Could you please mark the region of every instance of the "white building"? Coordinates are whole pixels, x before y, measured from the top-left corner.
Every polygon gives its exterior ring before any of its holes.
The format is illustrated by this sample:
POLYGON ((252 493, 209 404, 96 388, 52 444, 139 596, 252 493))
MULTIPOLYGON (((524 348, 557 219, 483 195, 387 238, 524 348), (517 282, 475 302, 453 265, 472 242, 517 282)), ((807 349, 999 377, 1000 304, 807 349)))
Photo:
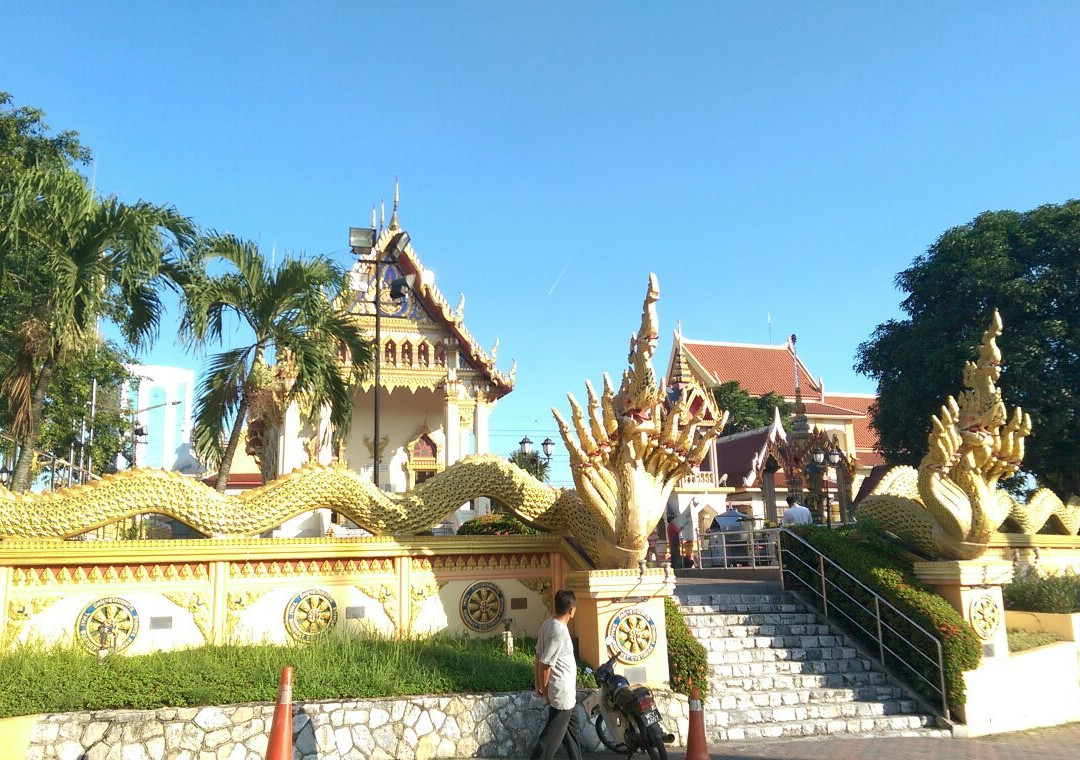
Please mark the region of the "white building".
POLYGON ((188 474, 199 474, 203 469, 191 454, 192 412, 195 384, 194 370, 178 367, 150 365, 126 365, 136 380, 127 384, 124 391, 126 408, 135 413, 133 427, 142 429, 146 433, 137 437, 135 452, 135 466, 175 470, 188 474))

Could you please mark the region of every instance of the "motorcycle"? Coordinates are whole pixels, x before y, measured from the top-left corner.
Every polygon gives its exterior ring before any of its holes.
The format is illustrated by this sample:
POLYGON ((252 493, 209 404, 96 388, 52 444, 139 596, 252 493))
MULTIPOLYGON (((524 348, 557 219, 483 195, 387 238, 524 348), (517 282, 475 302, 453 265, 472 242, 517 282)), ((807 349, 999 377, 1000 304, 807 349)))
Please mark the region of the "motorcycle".
POLYGON ((595 716, 595 728, 600 739, 609 750, 630 756, 643 749, 651 760, 668 760, 665 744, 673 742, 675 737, 665 731, 651 693, 647 687, 642 685, 631 685, 626 678, 614 672, 614 665, 618 657, 617 653, 594 672, 586 667, 586 671, 594 676, 600 688, 585 699, 584 706, 587 717, 595 716))

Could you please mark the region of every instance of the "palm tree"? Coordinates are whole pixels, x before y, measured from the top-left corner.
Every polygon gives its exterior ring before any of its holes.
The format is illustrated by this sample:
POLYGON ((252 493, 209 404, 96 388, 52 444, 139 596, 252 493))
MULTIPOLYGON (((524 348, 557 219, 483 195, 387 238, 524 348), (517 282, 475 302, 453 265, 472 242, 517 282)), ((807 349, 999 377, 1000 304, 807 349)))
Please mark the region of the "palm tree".
POLYGON ((341 370, 340 351, 345 349, 353 372, 365 372, 374 355, 358 324, 335 305, 344 283, 344 272, 326 257, 295 258, 288 256, 275 267, 269 266, 255 244, 228 234, 208 237, 198 248, 197 258, 205 262, 217 259, 226 264, 227 271, 221 275, 196 277, 186 287, 186 308, 181 332, 191 344, 220 343, 228 317, 235 317, 254 334, 251 342, 213 355, 202 379, 196 403, 193 442, 197 454, 217 470, 216 489, 224 492, 251 400, 254 382, 272 353, 278 362, 287 361, 293 380, 284 401, 302 398, 309 409, 329 408, 331 421, 337 432, 347 431, 352 413, 348 373, 341 370), (231 425, 227 439, 223 433, 231 425))
MULTIPOLYGON (((12 478, 11 490, 26 490, 30 484, 31 464, 39 438, 45 401, 53 375, 67 355, 96 340, 99 321, 105 317, 116 322, 132 349, 146 348, 156 336, 163 311, 158 287, 180 273, 172 252, 187 245, 193 237, 193 223, 173 208, 140 201, 126 205, 113 196, 99 197, 83 176, 73 170, 32 168, 7 174, 0 188, 0 260, 21 252, 42 267, 32 285, 38 290, 33 311, 25 315, 19 329, 19 346, 15 360, 0 379, 0 390, 7 398, 12 415, 12 432, 22 444, 12 478)), ((9 268, 6 277, 22 276, 9 268)))
POLYGON ((533 476, 542 481, 547 482, 550 468, 550 461, 542 456, 536 451, 532 451, 527 454, 519 450, 515 450, 508 458, 510 462, 520 467, 533 476))

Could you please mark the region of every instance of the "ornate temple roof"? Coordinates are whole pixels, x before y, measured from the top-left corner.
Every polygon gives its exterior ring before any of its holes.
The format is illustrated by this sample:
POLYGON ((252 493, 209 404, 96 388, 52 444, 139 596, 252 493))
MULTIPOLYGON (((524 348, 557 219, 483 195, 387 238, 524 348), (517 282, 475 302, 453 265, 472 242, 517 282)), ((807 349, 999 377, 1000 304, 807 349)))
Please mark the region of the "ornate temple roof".
MULTIPOLYGON (((501 398, 513 389, 515 368, 504 374, 496 365, 498 339, 490 351, 484 349, 464 324, 464 295, 456 309, 452 309, 435 283, 434 274, 424 267, 407 233, 399 226, 396 197, 390 224, 381 231, 375 249, 382 251, 397 250, 396 261, 383 267, 381 288, 383 293, 382 326, 383 337, 412 333, 447 333, 457 341, 461 367, 452 369, 442 368, 440 381, 472 370, 486 386, 483 391, 491 399, 501 398), (409 296, 398 302, 386 302, 390 284, 394 279, 411 275, 415 277, 409 296)), ((363 299, 371 285, 362 283, 354 285, 352 305, 348 308, 363 322, 374 322, 371 302, 363 299)), ((372 264, 358 262, 352 272, 371 276, 372 264)), ((400 369, 384 364, 382 370, 388 377, 387 388, 395 385, 391 376, 400 369)))

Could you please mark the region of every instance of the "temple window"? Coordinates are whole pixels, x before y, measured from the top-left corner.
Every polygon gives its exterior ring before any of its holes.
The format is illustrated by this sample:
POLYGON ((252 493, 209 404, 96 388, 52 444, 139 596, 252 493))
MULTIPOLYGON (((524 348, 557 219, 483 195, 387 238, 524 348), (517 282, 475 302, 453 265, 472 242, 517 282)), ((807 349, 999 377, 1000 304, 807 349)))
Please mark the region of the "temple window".
POLYGON ((391 365, 396 365, 397 361, 396 354, 396 347, 393 341, 387 341, 384 352, 384 363, 391 365))
POLYGON ((436 345, 435 352, 435 365, 438 367, 446 367, 446 351, 445 346, 441 341, 436 345))
POLYGON ((428 367, 430 363, 429 358, 429 347, 427 342, 422 342, 418 348, 418 364, 422 367, 428 367))
POLYGON ((413 364, 413 352, 411 343, 407 341, 402 344, 401 353, 402 366, 411 367, 413 364))

